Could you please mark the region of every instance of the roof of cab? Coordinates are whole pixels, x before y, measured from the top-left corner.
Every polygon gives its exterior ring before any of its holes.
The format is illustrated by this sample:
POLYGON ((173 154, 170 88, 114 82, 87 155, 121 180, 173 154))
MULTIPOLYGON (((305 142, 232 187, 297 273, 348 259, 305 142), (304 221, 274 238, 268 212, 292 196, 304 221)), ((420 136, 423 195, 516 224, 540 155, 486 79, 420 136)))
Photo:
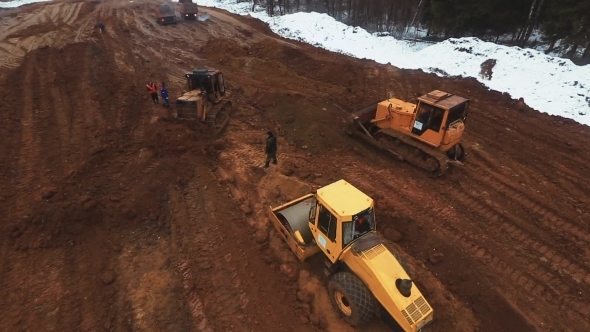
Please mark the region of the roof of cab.
POLYGON ((320 200, 324 201, 327 206, 343 219, 348 219, 345 217, 352 216, 363 211, 372 206, 373 202, 373 199, 343 179, 342 179, 317 190, 317 194, 320 200))

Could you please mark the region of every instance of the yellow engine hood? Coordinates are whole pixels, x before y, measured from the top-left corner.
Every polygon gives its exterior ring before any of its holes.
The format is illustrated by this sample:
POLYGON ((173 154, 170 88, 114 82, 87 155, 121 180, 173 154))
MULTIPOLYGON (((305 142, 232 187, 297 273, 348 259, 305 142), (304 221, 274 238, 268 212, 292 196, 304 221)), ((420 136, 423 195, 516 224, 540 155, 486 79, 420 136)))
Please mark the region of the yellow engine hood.
MULTIPOLYGON (((364 249, 363 246, 352 246, 350 250, 343 254, 342 259, 368 287, 375 297, 398 323, 407 331, 416 331, 432 320, 433 309, 425 299, 416 285, 412 281, 411 293, 409 297, 404 297, 399 291, 396 286, 396 279, 410 279, 393 253, 383 243, 379 243, 373 246, 369 245, 369 249, 364 249)), ((369 240, 374 240, 373 236, 369 240)))

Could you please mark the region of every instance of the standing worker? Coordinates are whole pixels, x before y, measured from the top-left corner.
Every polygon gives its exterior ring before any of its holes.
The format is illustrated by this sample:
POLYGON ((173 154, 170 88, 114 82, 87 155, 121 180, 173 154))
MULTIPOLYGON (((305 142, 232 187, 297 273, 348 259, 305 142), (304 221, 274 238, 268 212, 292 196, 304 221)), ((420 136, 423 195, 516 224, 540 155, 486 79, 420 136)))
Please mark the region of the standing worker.
POLYGON ((147 89, 151 96, 152 100, 154 104, 158 104, 159 102, 158 96, 157 89, 156 85, 152 82, 150 81, 146 86, 147 89))
POLYGON ((103 32, 103 35, 105 31, 105 27, 103 23, 101 21, 100 23, 99 21, 98 26, 102 34, 103 32))
POLYGON ((277 142, 276 137, 273 133, 272 131, 268 131, 267 134, 268 136, 266 142, 266 146, 265 151, 267 155, 266 162, 264 167, 268 169, 270 161, 272 160, 273 164, 277 165, 276 151, 277 153, 277 142))
POLYGON ((163 100, 163 106, 165 107, 169 107, 169 103, 168 92, 164 82, 162 82, 161 85, 162 85, 161 88, 160 93, 161 91, 161 96, 163 100))

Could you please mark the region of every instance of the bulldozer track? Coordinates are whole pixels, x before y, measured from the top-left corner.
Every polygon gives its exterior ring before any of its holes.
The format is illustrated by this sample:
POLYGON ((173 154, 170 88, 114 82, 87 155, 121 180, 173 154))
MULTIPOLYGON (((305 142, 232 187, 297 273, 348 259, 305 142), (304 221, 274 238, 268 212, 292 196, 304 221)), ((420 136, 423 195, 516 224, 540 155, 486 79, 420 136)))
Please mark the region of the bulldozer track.
POLYGON ((227 126, 231 116, 232 110, 232 100, 223 100, 213 106, 208 112, 205 121, 208 124, 212 127, 215 135, 219 135, 227 126))
POLYGON ((545 230, 550 231, 560 232, 564 238, 575 237, 580 240, 590 243, 590 234, 579 225, 573 223, 558 216, 560 214, 555 211, 551 211, 545 208, 533 200, 534 194, 532 193, 525 195, 520 191, 514 188, 507 182, 502 181, 498 176, 490 174, 490 176, 481 176, 477 179, 485 186, 491 188, 500 193, 505 197, 519 204, 528 211, 539 217, 537 220, 538 224, 542 225, 545 230))
POLYGON ((207 331, 204 315, 209 319, 215 319, 219 330, 231 330, 244 325, 238 317, 248 304, 248 299, 242 287, 242 281, 235 268, 228 264, 229 260, 240 260, 240 257, 232 257, 232 253, 225 252, 226 244, 231 242, 223 237, 224 232, 220 228, 221 224, 210 220, 216 220, 216 209, 203 201, 202 188, 193 182, 179 194, 185 208, 180 211, 179 218, 187 218, 189 224, 174 222, 173 226, 174 232, 178 235, 179 247, 183 247, 184 240, 180 234, 190 231, 193 226, 199 229, 190 241, 192 245, 188 254, 193 253, 190 263, 184 263, 182 268, 185 281, 185 288, 197 290, 200 295, 196 293, 188 298, 189 304, 196 319, 196 326, 204 327, 203 331, 207 331), (202 313, 198 303, 206 303, 208 310, 202 313), (200 273, 192 273, 196 271, 200 273))
MULTIPOLYGON (((556 193, 555 197, 573 197, 570 199, 575 199, 584 203, 586 197, 590 194, 589 190, 590 184, 581 177, 574 181, 560 176, 551 166, 544 167, 540 167, 540 172, 525 165, 516 169, 507 169, 497 161, 490 157, 487 153, 473 149, 473 153, 479 158, 473 158, 472 163, 482 169, 488 169, 487 173, 497 176, 502 175, 507 179, 503 182, 513 182, 515 177, 518 179, 524 179, 528 178, 530 173, 535 171, 535 180, 539 183, 544 183, 544 186, 554 190, 545 190, 549 193, 556 193), (488 170, 494 170, 493 174, 488 170)), ((545 204, 550 205, 554 201, 550 199, 545 204)), ((562 213, 566 213, 564 210, 562 213)))
MULTIPOLYGON (((517 241, 530 250, 536 253, 537 256, 544 256, 547 262, 555 272, 565 272, 577 283, 583 285, 584 279, 588 274, 585 268, 578 264, 586 265, 581 261, 576 263, 567 259, 556 249, 548 250, 550 244, 536 240, 527 235, 529 231, 522 227, 523 222, 512 217, 504 217, 490 208, 478 202, 470 195, 464 192, 460 192, 456 195, 453 195, 457 201, 464 202, 466 208, 476 213, 480 216, 481 220, 478 224, 482 229, 487 229, 490 234, 504 234, 517 241)), ((496 236, 495 241, 505 241, 505 236, 496 236)))
POLYGON ((191 310, 191 313, 195 322, 195 326, 197 331, 204 332, 213 332, 213 330, 208 326, 208 322, 203 310, 204 310, 202 302, 194 290, 195 284, 193 276, 188 265, 187 261, 182 261, 182 263, 178 264, 178 270, 182 276, 185 293, 186 300, 191 310))

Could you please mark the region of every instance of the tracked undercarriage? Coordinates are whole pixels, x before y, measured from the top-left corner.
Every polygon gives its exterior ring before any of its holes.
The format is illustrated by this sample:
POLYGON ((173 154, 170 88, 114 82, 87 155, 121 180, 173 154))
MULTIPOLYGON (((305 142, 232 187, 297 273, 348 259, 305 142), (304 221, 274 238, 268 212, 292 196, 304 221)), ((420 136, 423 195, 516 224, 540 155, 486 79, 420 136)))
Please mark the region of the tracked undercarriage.
POLYGON ((446 152, 439 150, 396 130, 388 128, 380 128, 370 122, 375 116, 377 107, 377 103, 353 113, 349 118, 349 127, 347 131, 350 135, 354 136, 391 155, 402 161, 405 161, 428 172, 432 176, 437 177, 443 175, 448 169, 450 165, 463 166, 460 160, 464 157, 464 148, 460 143, 446 152))
POLYGON ((205 122, 212 127, 215 136, 220 134, 227 125, 229 121, 232 110, 232 102, 228 100, 219 103, 212 107, 207 115, 205 122))
POLYGON ((193 119, 201 122, 207 125, 215 136, 219 135, 228 124, 232 110, 232 103, 230 100, 226 100, 219 102, 208 109, 204 121, 200 120, 198 115, 196 103, 186 102, 178 100, 176 106, 176 117, 180 119, 193 119))

